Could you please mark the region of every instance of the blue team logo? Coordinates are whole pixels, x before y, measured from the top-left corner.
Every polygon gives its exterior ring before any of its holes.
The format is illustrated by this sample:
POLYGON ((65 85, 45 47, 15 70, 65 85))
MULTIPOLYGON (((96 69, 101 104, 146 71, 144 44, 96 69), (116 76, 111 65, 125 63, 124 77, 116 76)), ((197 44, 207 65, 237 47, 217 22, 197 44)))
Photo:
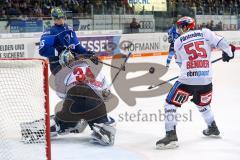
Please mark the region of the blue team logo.
POLYGON ((64 38, 65 41, 69 44, 70 44, 71 36, 68 34, 66 34, 64 38))

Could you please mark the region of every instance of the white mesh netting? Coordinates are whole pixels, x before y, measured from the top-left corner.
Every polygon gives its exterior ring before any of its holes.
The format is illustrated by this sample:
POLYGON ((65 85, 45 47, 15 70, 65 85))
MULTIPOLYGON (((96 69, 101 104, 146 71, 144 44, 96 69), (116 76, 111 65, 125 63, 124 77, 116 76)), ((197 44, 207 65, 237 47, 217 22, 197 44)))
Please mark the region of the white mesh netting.
POLYGON ((46 131, 45 120, 45 104, 44 81, 43 71, 44 69, 43 60, 0 60, 0 131, 0 160, 46 160, 46 142, 45 135, 46 131))

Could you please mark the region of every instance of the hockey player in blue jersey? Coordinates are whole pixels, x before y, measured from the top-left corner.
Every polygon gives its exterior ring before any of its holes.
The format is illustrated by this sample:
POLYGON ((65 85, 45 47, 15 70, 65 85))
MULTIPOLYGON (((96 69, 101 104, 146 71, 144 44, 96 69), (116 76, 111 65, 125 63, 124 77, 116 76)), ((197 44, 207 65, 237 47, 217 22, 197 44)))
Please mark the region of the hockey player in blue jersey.
MULTIPOLYGON (((102 99, 102 97, 97 94, 93 88, 93 87, 83 83, 80 85, 73 86, 66 94, 66 98, 65 96, 62 110, 58 111, 55 116, 51 116, 51 135, 54 136, 55 135, 75 132, 79 133, 83 131, 88 124, 93 131, 92 138, 92 142, 97 143, 104 145, 113 145, 114 141, 115 133, 115 126, 114 128, 115 121, 111 118, 107 116, 106 106, 102 99), (95 113, 97 118, 91 118, 91 120, 85 119, 88 121, 83 120, 71 122, 67 122, 59 118, 64 116, 66 111, 66 107, 69 107, 64 105, 69 103, 70 98, 74 104, 69 104, 71 108, 71 112, 74 112, 86 114, 89 111, 95 110, 97 107, 99 114, 95 113), (74 94, 70 93, 74 91, 74 94)), ((96 64, 98 63, 98 59, 93 51, 89 51, 82 47, 78 39, 74 30, 69 26, 65 22, 65 16, 63 10, 57 7, 51 10, 51 15, 54 20, 54 25, 43 34, 40 41, 39 54, 49 59, 50 69, 55 78, 57 74, 65 65, 81 56, 86 58, 90 58, 91 61, 96 64)), ((76 70, 83 70, 89 72, 88 66, 78 66, 76 70)), ((73 79, 78 78, 82 75, 73 75, 73 79)), ((91 117, 94 115, 87 115, 91 117)))
POLYGON ((59 60, 60 55, 66 48, 70 48, 72 55, 68 51, 69 55, 64 55, 66 59, 63 60, 66 62, 73 56, 75 57, 79 55, 83 55, 87 57, 91 57, 95 64, 98 61, 94 55, 95 53, 92 51, 88 51, 84 48, 81 45, 76 35, 76 34, 71 27, 66 24, 65 21, 64 17, 65 17, 64 13, 61 8, 55 8, 51 9, 51 14, 54 19, 54 25, 43 34, 40 41, 39 54, 49 59, 51 72, 55 75, 61 68, 61 62, 63 63, 60 58, 59 60))
POLYGON ((175 38, 176 40, 179 36, 179 32, 178 34, 177 29, 175 25, 171 25, 173 26, 168 30, 168 41, 170 44, 169 51, 166 63, 166 67, 169 67, 171 61, 173 56, 175 55, 174 48, 174 44, 175 38))

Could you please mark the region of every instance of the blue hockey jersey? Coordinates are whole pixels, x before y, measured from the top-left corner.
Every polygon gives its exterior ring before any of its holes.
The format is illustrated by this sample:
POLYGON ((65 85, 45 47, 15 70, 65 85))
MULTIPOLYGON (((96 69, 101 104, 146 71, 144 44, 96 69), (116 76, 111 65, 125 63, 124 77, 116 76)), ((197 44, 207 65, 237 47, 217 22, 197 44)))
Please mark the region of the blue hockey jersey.
POLYGON ((177 31, 177 29, 175 25, 173 25, 168 31, 168 42, 170 43, 174 43, 175 39, 177 39, 180 35, 177 31))
POLYGON ((86 49, 82 47, 76 35, 75 31, 70 27, 66 24, 62 25, 56 25, 52 26, 49 30, 45 31, 43 35, 41 37, 39 49, 39 54, 49 59, 51 73, 56 74, 61 68, 61 66, 59 62, 59 56, 62 51, 70 46, 71 46, 71 50, 74 55, 81 54, 90 54, 86 49))

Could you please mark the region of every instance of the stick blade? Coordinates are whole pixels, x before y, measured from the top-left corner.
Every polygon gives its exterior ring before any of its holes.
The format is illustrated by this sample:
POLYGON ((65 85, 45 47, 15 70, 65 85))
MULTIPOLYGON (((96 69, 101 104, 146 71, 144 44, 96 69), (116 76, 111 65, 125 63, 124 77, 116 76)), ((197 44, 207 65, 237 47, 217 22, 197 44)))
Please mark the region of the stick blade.
POLYGON ((150 89, 154 88, 154 86, 149 86, 148 89, 150 89))

